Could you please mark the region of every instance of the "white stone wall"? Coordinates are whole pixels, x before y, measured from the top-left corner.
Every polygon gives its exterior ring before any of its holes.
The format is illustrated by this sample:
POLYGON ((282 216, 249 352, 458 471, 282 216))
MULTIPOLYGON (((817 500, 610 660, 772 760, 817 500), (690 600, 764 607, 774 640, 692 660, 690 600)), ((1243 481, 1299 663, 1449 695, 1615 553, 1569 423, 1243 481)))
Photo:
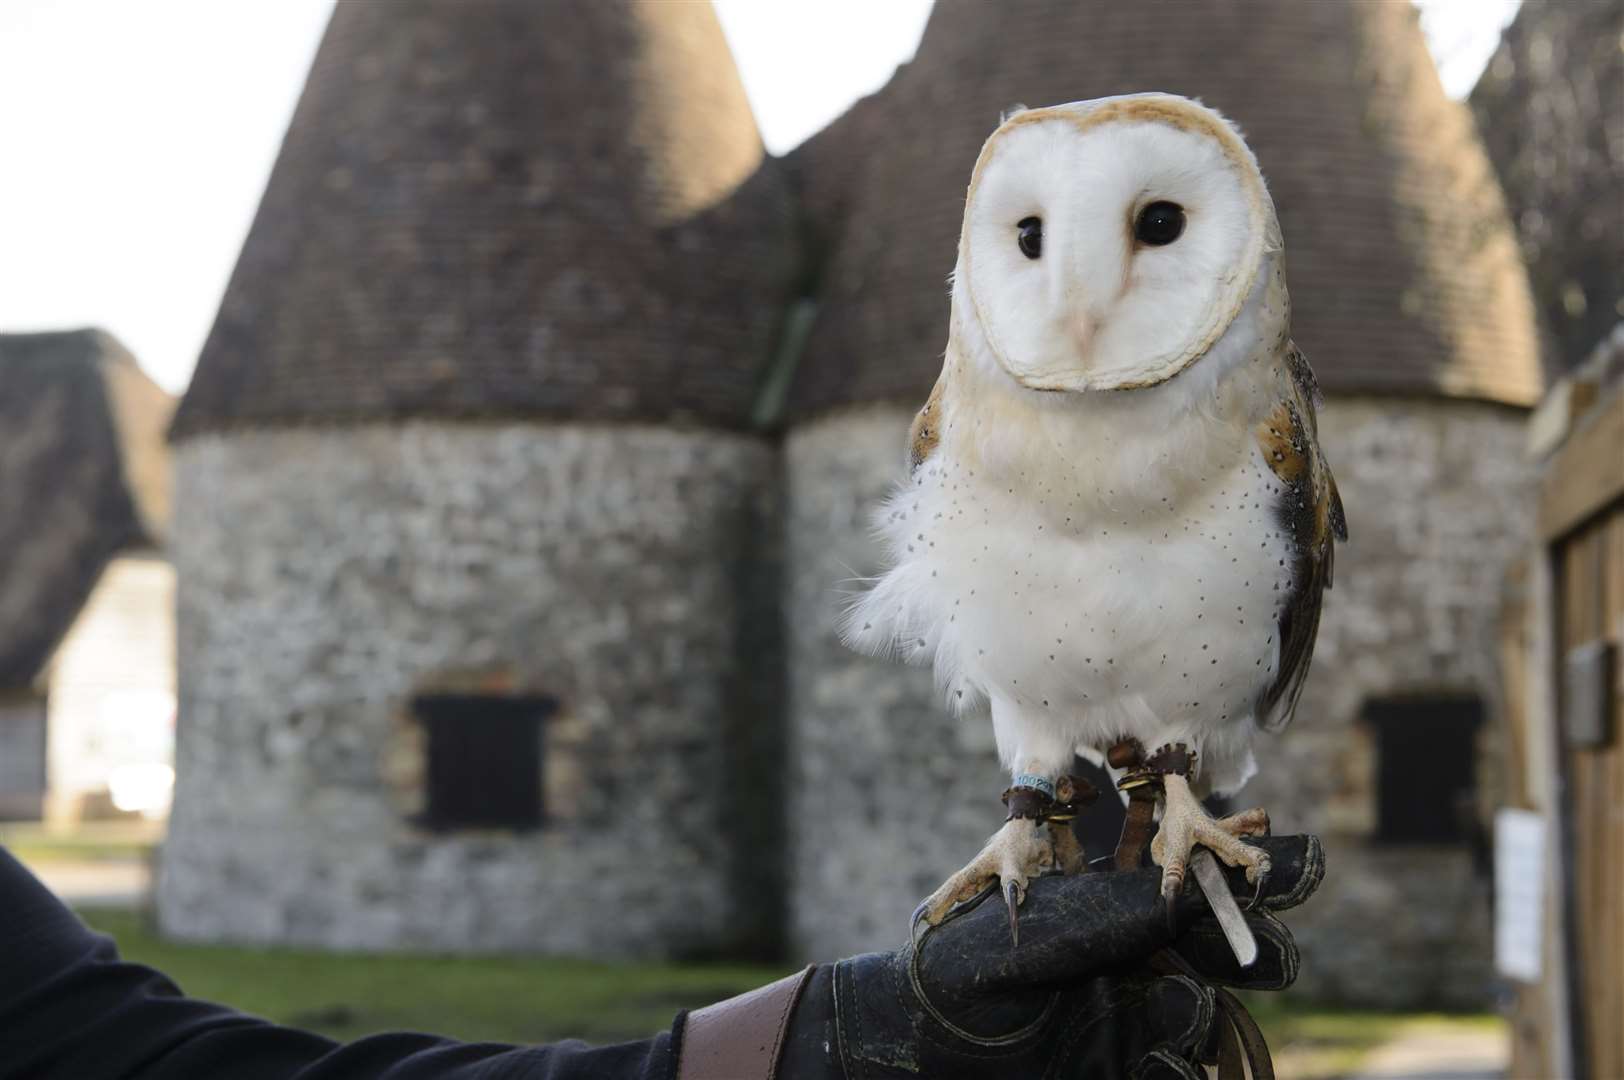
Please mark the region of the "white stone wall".
POLYGON ((735 632, 743 613, 737 598, 768 520, 774 454, 752 437, 629 426, 414 423, 218 435, 188 439, 178 446, 173 555, 179 576, 180 698, 176 803, 157 890, 162 930, 181 939, 300 943, 340 948, 520 949, 644 957, 728 948, 734 938, 733 881, 744 862, 723 811, 726 778, 749 769, 731 713, 753 693, 735 632), (425 833, 407 820, 419 806, 416 726, 405 707, 416 691, 471 683, 557 697, 574 773, 569 818, 535 832, 425 833))
MULTIPOLYGON (((115 771, 127 767, 163 769, 172 762, 175 701, 175 575, 170 563, 153 553, 117 556, 110 562, 49 662, 47 673, 47 791, 45 816, 52 825, 68 826, 83 817, 112 812, 109 790, 120 782, 115 771)), ((160 779, 143 778, 146 792, 125 789, 126 796, 145 793, 150 798, 141 800, 156 818, 164 814, 166 797, 160 779)))
POLYGON ((787 499, 785 537, 789 733, 788 798, 791 825, 790 940, 798 958, 821 959, 895 946, 906 938, 908 915, 919 900, 970 857, 1004 818, 998 796, 1007 781, 998 765, 989 721, 950 718, 927 671, 859 656, 839 643, 837 628, 845 597, 881 565, 869 515, 903 473, 906 436, 913 409, 878 407, 839 414, 801 427, 788 436, 785 457, 787 499))
MULTIPOLYGON (((1373 740, 1356 720, 1367 698, 1405 692, 1478 691, 1488 703, 1490 725, 1499 718, 1495 628, 1505 570, 1528 544, 1535 474, 1522 455, 1524 413, 1489 405, 1435 400, 1343 397, 1322 410, 1321 436, 1344 498, 1353 539, 1337 551, 1335 590, 1328 595, 1314 667, 1294 726, 1281 737, 1260 739, 1261 774, 1238 799, 1267 805, 1279 831, 1322 833, 1330 855, 1330 877, 1318 898, 1291 920, 1306 953, 1301 986, 1304 994, 1397 1007, 1409 1004, 1482 1005, 1490 979, 1486 890, 1464 849, 1379 849, 1370 843, 1375 809, 1373 740)), ((844 590, 880 565, 866 515, 900 474, 910 409, 891 407, 842 413, 805 426, 788 438, 786 540, 792 820, 803 823, 792 838, 790 936, 800 956, 822 957, 891 946, 901 940, 912 904, 968 859, 1003 818, 997 797, 1004 784, 985 720, 950 721, 925 672, 859 657, 844 650, 835 635, 844 590)), ((1491 753, 1488 734, 1466 753, 1491 753)))

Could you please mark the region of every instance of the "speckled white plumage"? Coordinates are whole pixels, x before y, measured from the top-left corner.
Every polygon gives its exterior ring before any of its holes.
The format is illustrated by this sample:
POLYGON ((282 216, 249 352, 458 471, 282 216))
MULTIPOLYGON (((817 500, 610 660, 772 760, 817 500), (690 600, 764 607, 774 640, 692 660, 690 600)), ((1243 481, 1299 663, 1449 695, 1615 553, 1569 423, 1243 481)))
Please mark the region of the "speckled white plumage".
POLYGON ((913 472, 878 515, 889 567, 853 603, 845 627, 851 645, 933 666, 949 706, 972 714, 989 705, 1001 757, 1011 771, 1056 776, 1069 770, 1074 751, 1095 758, 1126 735, 1152 747, 1181 741, 1198 750, 1202 785, 1231 792, 1253 772, 1253 735, 1288 718, 1296 693, 1270 693, 1282 680, 1281 612, 1304 587, 1303 535, 1282 518, 1282 501, 1314 496, 1299 474, 1329 481, 1312 440, 1312 393, 1292 352, 1279 230, 1256 164, 1228 122, 1195 103, 1161 94, 1027 111, 1005 122, 984 147, 968 194, 943 375, 916 427, 913 472), (1187 207, 1188 224, 1177 242, 1150 250, 1133 242, 1133 214, 1152 199, 1187 207), (1013 245, 1015 222, 1042 214, 1042 258, 1025 258, 1013 245), (1263 432, 1289 411, 1303 430, 1277 431, 1299 472, 1287 475, 1263 432))

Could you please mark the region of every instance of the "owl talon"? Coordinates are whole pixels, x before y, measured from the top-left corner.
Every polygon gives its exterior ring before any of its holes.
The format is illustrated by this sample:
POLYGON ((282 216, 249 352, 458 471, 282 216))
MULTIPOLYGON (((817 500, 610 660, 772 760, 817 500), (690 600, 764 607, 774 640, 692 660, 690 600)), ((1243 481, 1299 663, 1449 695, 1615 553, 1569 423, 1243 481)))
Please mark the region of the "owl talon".
POLYGON ((1017 882, 1004 882, 1004 905, 1010 909, 1010 948, 1014 948, 1020 945, 1020 912, 1021 890, 1017 882))
MULTIPOLYGON (((1265 858, 1260 868, 1256 868, 1255 881, 1255 890, 1247 905, 1247 911, 1257 910, 1261 904, 1266 886, 1269 880, 1270 866, 1265 858)), ((1249 868, 1248 876, 1252 875, 1253 868, 1249 868)))
POLYGON ((1016 910, 1024 898, 1028 881, 1054 863, 1052 844, 1038 832, 1038 824, 1031 819, 1013 818, 1006 822, 969 864, 954 874, 916 908, 910 934, 912 940, 919 941, 921 921, 931 927, 940 925, 957 905, 973 900, 992 888, 999 887, 1010 911, 1012 938, 1018 936, 1016 910))
POLYGON ((1250 905, 1254 907, 1262 895, 1270 867, 1269 858, 1264 850, 1242 840, 1242 836, 1263 835, 1268 828, 1268 816, 1259 808, 1216 820, 1209 815, 1191 791, 1186 776, 1171 773, 1164 778, 1165 805, 1161 825, 1150 847, 1154 861, 1163 867, 1163 898, 1170 906, 1182 888, 1191 852, 1198 845, 1209 848, 1225 865, 1245 867, 1247 881, 1257 886, 1250 905))
POLYGON ((926 914, 930 902, 928 897, 915 908, 910 917, 909 924, 910 944, 914 951, 918 950, 920 939, 920 924, 926 914))

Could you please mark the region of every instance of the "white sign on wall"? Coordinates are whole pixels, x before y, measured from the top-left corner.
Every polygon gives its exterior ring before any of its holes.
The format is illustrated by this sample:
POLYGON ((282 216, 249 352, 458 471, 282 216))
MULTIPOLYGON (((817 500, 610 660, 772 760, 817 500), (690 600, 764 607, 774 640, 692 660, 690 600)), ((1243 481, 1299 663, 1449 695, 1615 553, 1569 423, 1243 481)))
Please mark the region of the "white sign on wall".
POLYGON ((1540 814, 1522 809, 1500 808, 1495 817, 1495 958, 1497 970, 1504 976, 1528 982, 1538 982, 1542 964, 1543 902, 1546 888, 1544 851, 1546 836, 1546 822, 1540 814))

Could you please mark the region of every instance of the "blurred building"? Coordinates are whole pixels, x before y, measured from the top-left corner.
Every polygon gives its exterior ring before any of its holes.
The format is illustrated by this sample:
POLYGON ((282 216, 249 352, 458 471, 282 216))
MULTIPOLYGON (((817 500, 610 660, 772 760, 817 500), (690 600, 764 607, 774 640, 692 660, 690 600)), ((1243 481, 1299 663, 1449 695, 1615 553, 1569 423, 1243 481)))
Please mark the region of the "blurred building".
POLYGON ((1474 869, 1475 807, 1495 779, 1480 748, 1501 717, 1495 646, 1500 579, 1532 528, 1522 423, 1541 386, 1532 302, 1499 189, 1466 110, 1444 98, 1410 5, 1221 0, 1170 5, 938 2, 914 62, 785 160, 766 159, 714 18, 704 5, 607 3, 557 10, 512 0, 456 9, 416 1, 338 6, 192 386, 176 420, 181 730, 177 809, 158 890, 163 927, 181 936, 365 946, 514 947, 601 953, 736 951, 784 932, 796 954, 827 956, 896 944, 915 900, 968 858, 1002 818, 990 725, 950 721, 928 675, 849 654, 834 634, 846 583, 879 565, 867 515, 902 470, 903 433, 938 371, 965 182, 1001 110, 1153 88, 1198 96, 1241 123, 1270 181, 1287 241, 1297 336, 1329 393, 1321 430, 1352 525, 1295 728, 1261 748, 1262 774, 1242 798, 1267 804, 1279 828, 1323 833, 1335 868, 1320 898, 1296 920, 1309 991, 1387 1005, 1479 1003, 1489 981, 1486 888, 1474 869))
POLYGON ((1617 0, 1589 0, 1583 3, 1525 2, 1470 97, 1483 140, 1503 184, 1529 272, 1540 318, 1547 372, 1554 377, 1575 370, 1624 319, 1624 61, 1624 4, 1617 0))
POLYGON ((0 819, 38 820, 58 825, 128 813, 164 814, 169 804, 175 706, 173 572, 162 551, 169 515, 169 467, 164 435, 174 400, 148 379, 122 345, 100 330, 0 335, 0 615, 0 819))
POLYGON ((751 408, 796 266, 792 204, 781 173, 769 160, 709 5, 604 3, 559 6, 504 0, 468 5, 402 0, 337 6, 174 429, 181 716, 177 802, 157 889, 162 926, 170 935, 357 947, 524 948, 626 955, 751 949, 776 911, 773 864, 754 855, 772 840, 778 665, 771 561, 777 467, 772 444, 750 426, 751 408))
POLYGON ((1617 672, 1624 641, 1624 0, 1524 4, 1470 98, 1480 129, 1506 190, 1538 303, 1547 371, 1555 380, 1529 424, 1529 450, 1541 463, 1537 532, 1507 582, 1508 613, 1504 625, 1504 673, 1509 720, 1503 738, 1505 782, 1499 795, 1497 961, 1512 990, 1512 1076, 1624 1076, 1624 922, 1618 909, 1624 883, 1624 684, 1617 672))

